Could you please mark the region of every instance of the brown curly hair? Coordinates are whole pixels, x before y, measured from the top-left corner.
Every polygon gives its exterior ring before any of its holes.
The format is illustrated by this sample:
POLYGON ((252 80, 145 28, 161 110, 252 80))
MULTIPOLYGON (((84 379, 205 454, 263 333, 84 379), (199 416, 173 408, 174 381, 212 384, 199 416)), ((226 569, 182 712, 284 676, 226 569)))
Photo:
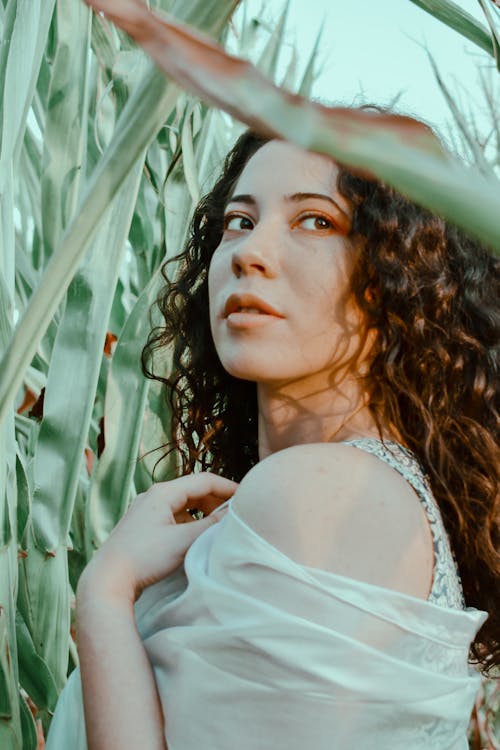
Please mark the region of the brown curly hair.
MULTIPOLYGON (((470 662, 479 664, 485 676, 500 664, 500 481, 499 399, 500 263, 493 253, 438 216, 418 206, 381 181, 361 178, 340 164, 337 188, 353 205, 351 238, 363 247, 351 278, 352 291, 370 327, 377 330, 368 379, 370 410, 381 432, 381 424, 395 425, 406 445, 414 452, 426 472, 440 509, 459 567, 466 603, 490 613, 471 646, 470 662)), ((269 140, 248 130, 240 137, 226 159, 221 176, 195 210, 186 247, 162 267, 166 284, 157 301, 165 324, 152 330, 142 355, 144 375, 162 382, 172 420, 172 439, 163 458, 175 449, 182 462, 179 474, 191 473, 196 467, 239 481, 258 461, 256 383, 229 376, 217 356, 209 325, 208 269, 212 254, 222 238, 224 208, 239 176, 250 157, 269 140), (154 373, 153 354, 173 344, 170 373, 154 373), (168 279, 167 268, 172 263, 181 263, 175 279, 168 279)))

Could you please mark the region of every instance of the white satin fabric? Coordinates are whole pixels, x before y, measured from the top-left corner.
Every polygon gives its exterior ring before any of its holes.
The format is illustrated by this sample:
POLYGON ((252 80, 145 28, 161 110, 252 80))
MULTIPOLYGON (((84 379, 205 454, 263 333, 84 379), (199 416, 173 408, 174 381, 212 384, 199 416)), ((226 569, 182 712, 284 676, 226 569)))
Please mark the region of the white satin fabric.
MULTIPOLYGON (((183 566, 168 578, 145 591, 135 606, 138 626, 155 673, 164 712, 168 750, 364 750, 467 750, 466 730, 481 677, 467 662, 469 646, 488 613, 470 607, 464 610, 440 606, 427 601, 294 562, 248 526, 228 501, 229 511, 221 522, 206 530, 189 549, 183 566)), ((47 750, 86 750, 79 676, 75 670, 60 699, 48 739, 47 750)))

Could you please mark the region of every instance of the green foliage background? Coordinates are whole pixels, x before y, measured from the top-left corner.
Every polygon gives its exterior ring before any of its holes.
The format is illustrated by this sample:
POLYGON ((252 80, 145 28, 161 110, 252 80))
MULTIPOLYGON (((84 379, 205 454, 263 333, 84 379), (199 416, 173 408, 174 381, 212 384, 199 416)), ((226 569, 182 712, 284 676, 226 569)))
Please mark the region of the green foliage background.
MULTIPOLYGON (((0 441, 0 748, 40 748, 59 694, 78 659, 72 631, 73 596, 81 570, 127 508, 132 497, 150 487, 156 449, 169 429, 169 417, 156 384, 143 379, 139 356, 150 327, 149 311, 161 283, 159 268, 165 257, 177 253, 183 243, 192 207, 216 177, 222 158, 243 126, 176 89, 129 39, 78 0, 0 0, 0 93, 1 109, 0 192, 0 348, 4 355, 1 374, 4 395, 10 383, 23 382, 13 401, 4 398, 0 441), (24 328, 17 327, 16 358, 8 348, 20 319, 24 328), (18 371, 21 359, 31 362, 27 370, 18 371)), ((254 19, 245 19, 231 42, 241 56, 251 56, 264 73, 275 80, 285 32, 286 10, 273 29, 254 19)), ((169 12, 225 42, 231 32, 228 21, 238 0, 155 0, 150 6, 169 12)), ((295 54, 281 84, 308 97, 312 93, 318 50, 316 45, 297 79, 295 54)), ((494 683, 484 685, 487 698, 473 732, 487 736, 498 696, 494 683)), ((482 42, 495 54, 497 38, 483 31, 482 42)), ((166 479, 173 473, 172 459, 155 478, 166 479)), ((484 149, 473 147, 489 165, 484 149)))

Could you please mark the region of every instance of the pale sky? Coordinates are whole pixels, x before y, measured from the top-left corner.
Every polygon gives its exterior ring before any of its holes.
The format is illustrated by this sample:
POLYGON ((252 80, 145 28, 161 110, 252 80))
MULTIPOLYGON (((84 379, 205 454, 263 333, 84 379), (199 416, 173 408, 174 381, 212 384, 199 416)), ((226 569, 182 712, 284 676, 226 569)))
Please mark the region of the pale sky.
MULTIPOLYGON (((465 108, 472 107, 480 122, 483 130, 487 130, 491 117, 483 114, 485 105, 478 78, 479 65, 487 73, 494 60, 479 48, 408 0, 290 0, 287 40, 291 43, 295 41, 299 50, 301 65, 305 63, 320 27, 324 26, 319 54, 324 69, 313 93, 317 96, 349 105, 360 91, 365 99, 377 104, 387 104, 402 91, 397 107, 407 114, 415 114, 437 127, 446 137, 445 122, 451 120, 448 107, 437 85, 423 45, 428 47, 435 59, 446 84, 465 108)), ((268 20, 277 20, 284 5, 284 0, 266 0, 262 14, 262 0, 246 0, 249 11, 268 20)), ((486 25, 478 0, 454 0, 460 6, 486 25)), ((494 71, 489 73, 500 103, 500 75, 494 71)))

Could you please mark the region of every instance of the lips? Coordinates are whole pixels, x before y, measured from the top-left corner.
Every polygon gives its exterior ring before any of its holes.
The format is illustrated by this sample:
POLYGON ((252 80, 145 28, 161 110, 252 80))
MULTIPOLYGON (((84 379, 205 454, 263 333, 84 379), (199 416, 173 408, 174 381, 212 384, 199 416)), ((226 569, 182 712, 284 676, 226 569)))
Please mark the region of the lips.
POLYGON ((252 294, 233 294, 227 299, 224 310, 224 317, 228 317, 231 313, 240 311, 243 308, 256 308, 262 313, 279 317, 284 317, 279 311, 274 308, 264 300, 259 297, 252 294))

